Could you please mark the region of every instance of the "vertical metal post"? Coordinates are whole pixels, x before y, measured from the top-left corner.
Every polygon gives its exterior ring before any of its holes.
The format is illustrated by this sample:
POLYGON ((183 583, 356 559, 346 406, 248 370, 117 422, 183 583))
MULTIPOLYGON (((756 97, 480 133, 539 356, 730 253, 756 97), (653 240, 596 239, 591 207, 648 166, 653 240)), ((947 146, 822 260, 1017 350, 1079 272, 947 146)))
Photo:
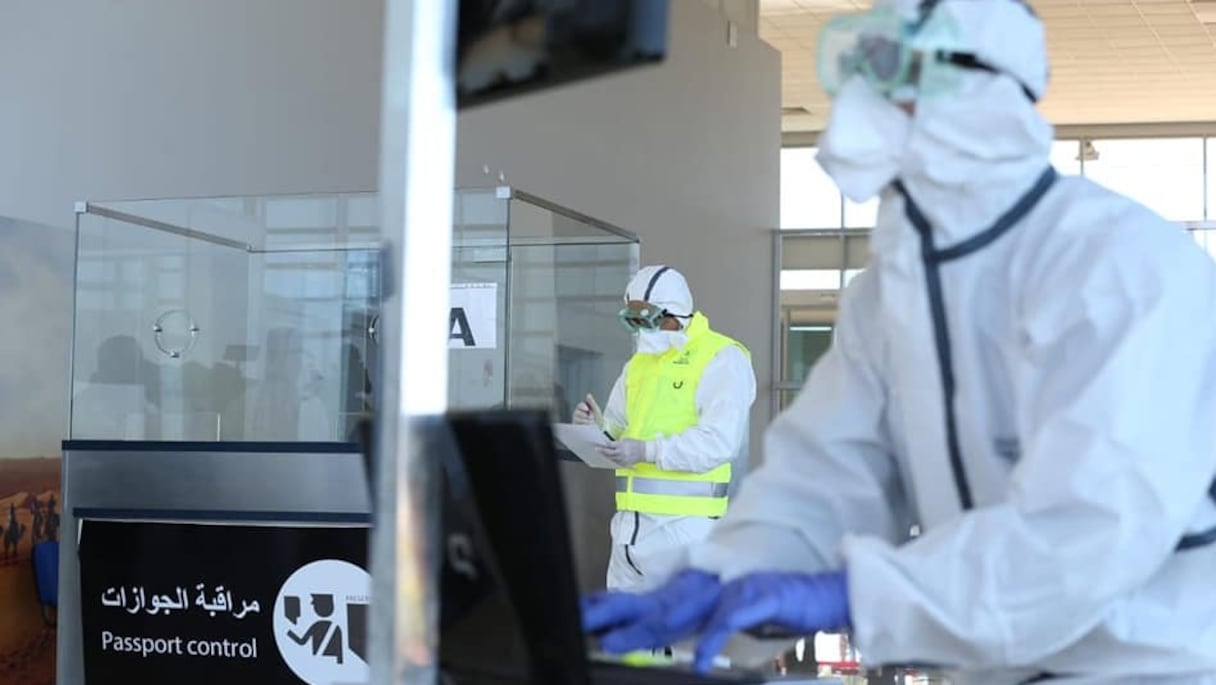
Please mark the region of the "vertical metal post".
POLYGON ((383 280, 386 289, 381 318, 381 386, 378 390, 375 481, 375 523, 371 540, 372 602, 370 621, 370 661, 372 681, 379 685, 433 685, 437 679, 437 591, 431 544, 438 516, 431 507, 437 487, 420 429, 425 419, 444 413, 447 402, 447 335, 455 145, 455 74, 456 0, 385 0, 379 189, 381 223, 385 247, 383 280))
POLYGON ((773 250, 772 254, 773 266, 772 288, 773 298, 773 317, 771 349, 772 392, 770 396, 770 422, 781 411, 780 400, 783 392, 781 384, 784 380, 784 366, 782 357, 784 348, 784 339, 785 329, 783 317, 781 279, 781 273, 783 269, 783 236, 780 229, 773 231, 773 250))

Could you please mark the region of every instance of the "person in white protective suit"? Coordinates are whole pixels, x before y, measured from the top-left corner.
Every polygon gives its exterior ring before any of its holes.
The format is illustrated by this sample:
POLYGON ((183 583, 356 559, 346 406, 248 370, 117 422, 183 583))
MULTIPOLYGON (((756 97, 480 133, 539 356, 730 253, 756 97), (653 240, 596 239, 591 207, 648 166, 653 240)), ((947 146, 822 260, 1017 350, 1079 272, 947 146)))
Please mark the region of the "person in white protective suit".
POLYGON ((1043 681, 1111 683, 1216 682, 1216 490, 1216 266, 1183 231, 1135 202, 1078 177, 1058 177, 1048 163, 1053 130, 1034 109, 1049 81, 1043 27, 1030 6, 1016 0, 878 0, 870 13, 828 23, 820 48, 821 77, 835 99, 829 125, 820 140, 819 161, 850 199, 882 197, 868 267, 843 293, 833 345, 812 371, 800 396, 768 429, 763 466, 746 480, 728 515, 646 595, 605 594, 584 600, 584 625, 608 651, 628 651, 699 635, 698 664, 701 668, 737 632, 848 630, 867 663, 936 665, 957 672, 956 682, 995 684, 1043 681))
POLYGON ((628 284, 619 320, 636 338, 636 351, 614 385, 604 412, 591 394, 575 407, 574 423, 596 424, 613 440, 600 451, 617 465, 616 513, 611 523, 612 551, 607 572, 607 587, 622 590, 641 588, 655 565, 678 555, 688 544, 704 540, 715 520, 725 513, 732 485, 747 468, 748 414, 755 397, 755 378, 745 346, 709 328, 708 318, 694 309, 692 296, 684 276, 669 266, 649 266, 640 270, 628 284))

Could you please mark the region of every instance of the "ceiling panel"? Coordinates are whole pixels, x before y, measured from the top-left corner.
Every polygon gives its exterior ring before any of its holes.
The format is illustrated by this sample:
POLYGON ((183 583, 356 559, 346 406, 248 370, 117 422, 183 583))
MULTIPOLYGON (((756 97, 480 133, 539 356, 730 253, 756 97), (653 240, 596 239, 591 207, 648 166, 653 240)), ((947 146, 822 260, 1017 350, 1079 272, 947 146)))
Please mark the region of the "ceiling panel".
MULTIPOLYGON (((1041 107, 1049 119, 1058 125, 1216 121, 1216 23, 1205 23, 1201 18, 1216 22, 1216 0, 1030 0, 1047 25, 1049 52, 1052 59, 1052 85, 1041 107)), ((817 83, 813 51, 823 23, 837 14, 862 10, 872 4, 867 0, 760 0, 761 35, 783 54, 783 127, 788 131, 821 129, 826 121, 830 102, 817 83)))

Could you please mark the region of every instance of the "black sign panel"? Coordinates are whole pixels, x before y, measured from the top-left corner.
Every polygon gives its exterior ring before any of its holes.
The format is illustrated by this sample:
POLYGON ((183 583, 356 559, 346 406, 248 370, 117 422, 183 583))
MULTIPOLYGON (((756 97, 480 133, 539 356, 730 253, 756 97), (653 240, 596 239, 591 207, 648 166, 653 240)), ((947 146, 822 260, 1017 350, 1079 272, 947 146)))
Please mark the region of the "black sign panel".
POLYGON ((182 685, 233 682, 330 684, 368 681, 366 622, 371 584, 366 569, 368 531, 366 527, 292 527, 84 521, 79 542, 85 683, 172 683, 182 685))

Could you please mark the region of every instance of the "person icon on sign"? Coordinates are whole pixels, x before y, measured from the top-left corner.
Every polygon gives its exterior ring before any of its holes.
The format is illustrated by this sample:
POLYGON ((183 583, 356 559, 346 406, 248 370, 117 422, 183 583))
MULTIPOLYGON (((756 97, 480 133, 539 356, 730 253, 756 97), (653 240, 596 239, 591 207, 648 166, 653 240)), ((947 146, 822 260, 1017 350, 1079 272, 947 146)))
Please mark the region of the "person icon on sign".
POLYGON ((334 614, 334 599, 332 594, 311 594, 313 611, 318 618, 303 634, 298 636, 294 632, 289 630, 286 635, 302 647, 306 643, 311 642, 311 650, 314 656, 325 656, 335 658, 337 664, 342 664, 344 660, 343 636, 342 628, 329 618, 334 614))

